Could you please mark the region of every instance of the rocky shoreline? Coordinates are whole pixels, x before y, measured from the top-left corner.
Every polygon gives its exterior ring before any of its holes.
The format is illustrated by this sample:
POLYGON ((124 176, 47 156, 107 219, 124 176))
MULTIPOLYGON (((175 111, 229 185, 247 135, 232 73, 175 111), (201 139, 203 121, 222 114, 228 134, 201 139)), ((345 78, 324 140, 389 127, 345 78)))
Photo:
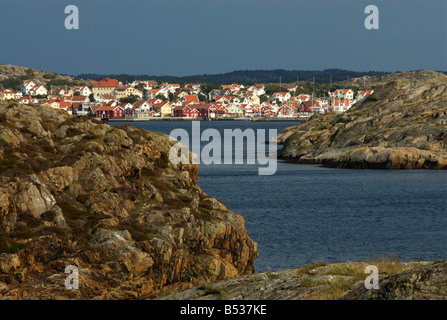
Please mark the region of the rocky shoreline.
POLYGON ((247 234, 243 217, 230 211, 219 201, 203 193, 198 184, 198 165, 171 165, 168 156, 172 143, 166 135, 147 131, 128 125, 115 127, 87 117, 72 117, 64 111, 46 107, 27 106, 12 102, 0 104, 0 299, 143 299, 159 295, 161 291, 191 288, 197 285, 253 273, 258 246, 247 234), (79 272, 79 290, 66 290, 65 284, 67 266, 76 266, 79 272))
MULTIPOLYGON (((198 165, 172 165, 167 156, 172 145, 166 135, 150 132, 127 125, 115 127, 87 117, 71 117, 66 112, 46 107, 27 106, 13 103, 0 103, 0 300, 43 299, 128 299, 199 300, 203 299, 258 300, 401 299, 447 299, 447 262, 401 262, 393 260, 338 263, 334 264, 316 263, 299 268, 272 272, 254 272, 254 260, 258 255, 257 244, 248 237, 243 217, 230 211, 219 201, 205 194, 198 186, 198 165), (365 265, 378 265, 381 286, 379 290, 365 290, 365 265), (76 266, 79 270, 80 290, 66 290, 66 266, 76 266)), ((283 159, 300 163, 317 163, 333 167, 408 169, 415 168, 446 169, 447 115, 446 105, 447 77, 431 72, 416 72, 377 88, 377 100, 362 102, 345 114, 329 114, 314 117, 298 126, 286 129, 277 138, 284 146, 280 153, 283 159)))
POLYGON ((212 284, 204 284, 198 287, 180 292, 166 292, 166 295, 156 298, 163 300, 443 300, 447 299, 447 261, 429 262, 401 262, 397 260, 384 259, 376 261, 360 262, 350 262, 327 264, 322 262, 310 264, 304 267, 272 272, 260 272, 255 274, 217 282, 212 284), (376 265, 379 271, 378 289, 365 289, 365 280, 369 274, 364 272, 367 265, 376 265))
POLYGON ((279 152, 280 158, 291 162, 321 165, 340 168, 421 169, 447 169, 447 76, 433 71, 419 71, 390 75, 387 83, 386 76, 375 89, 373 95, 357 103, 345 113, 337 113, 319 114, 297 126, 287 128, 278 135, 278 143, 284 146, 279 152))

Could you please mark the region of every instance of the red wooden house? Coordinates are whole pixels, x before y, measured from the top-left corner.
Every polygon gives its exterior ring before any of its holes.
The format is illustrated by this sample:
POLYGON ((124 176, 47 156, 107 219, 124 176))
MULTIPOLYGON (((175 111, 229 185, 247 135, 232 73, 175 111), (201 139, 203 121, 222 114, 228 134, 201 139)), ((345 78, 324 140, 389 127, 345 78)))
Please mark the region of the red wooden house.
POLYGON ((125 108, 124 111, 124 117, 128 118, 132 118, 136 117, 136 109, 133 107, 129 108, 125 108))
POLYGON ((100 106, 95 112, 95 117, 98 118, 105 118, 109 119, 116 118, 123 118, 124 116, 124 111, 121 107, 117 106, 100 106))
POLYGON ((198 111, 198 117, 206 118, 210 117, 210 105, 208 104, 199 104, 194 106, 194 109, 198 111))
POLYGON ((191 107, 182 105, 183 106, 178 106, 173 109, 173 116, 176 117, 198 117, 198 111, 191 107))
POLYGON ((217 106, 214 104, 210 104, 209 107, 209 112, 208 116, 211 118, 214 118, 218 116, 218 106, 217 106))
POLYGON ((284 104, 279 109, 278 107, 277 116, 293 116, 296 114, 296 110, 292 105, 288 105, 284 104))
POLYGON ((189 112, 189 116, 188 114, 187 117, 196 118, 198 118, 200 114, 200 112, 195 108, 194 108, 189 112))
POLYGON ((218 117, 226 117, 228 114, 228 107, 225 105, 220 105, 218 109, 218 117))
POLYGON ((320 105, 319 104, 316 100, 310 100, 306 101, 302 101, 298 107, 298 112, 303 113, 310 113, 319 112, 320 105))

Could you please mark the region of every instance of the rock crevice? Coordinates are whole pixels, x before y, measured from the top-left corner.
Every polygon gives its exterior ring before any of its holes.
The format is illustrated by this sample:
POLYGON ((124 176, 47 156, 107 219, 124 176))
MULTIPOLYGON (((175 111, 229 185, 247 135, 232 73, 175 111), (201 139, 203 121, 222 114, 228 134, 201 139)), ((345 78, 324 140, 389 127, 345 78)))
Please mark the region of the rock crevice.
POLYGON ((0 111, 0 299, 55 299, 64 298, 87 299, 140 299, 158 295, 164 290, 185 289, 203 283, 254 273, 254 260, 257 255, 257 245, 247 234, 243 218, 227 209, 223 204, 205 194, 197 185, 198 178, 198 165, 174 165, 169 162, 168 156, 172 143, 165 134, 150 132, 127 125, 112 127, 95 119, 69 116, 65 111, 44 107, 27 106, 14 103, 1 103, 0 111), (80 290, 68 290, 64 287, 65 269, 69 264, 79 267, 80 290))

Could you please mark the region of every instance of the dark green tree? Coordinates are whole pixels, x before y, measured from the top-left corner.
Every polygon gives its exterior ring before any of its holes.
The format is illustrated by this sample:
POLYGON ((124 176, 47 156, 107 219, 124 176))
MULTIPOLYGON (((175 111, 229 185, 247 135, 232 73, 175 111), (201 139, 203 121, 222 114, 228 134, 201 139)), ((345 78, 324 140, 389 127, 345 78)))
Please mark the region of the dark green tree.
POLYGON ((139 98, 139 97, 135 95, 130 95, 130 96, 123 98, 120 99, 120 102, 123 103, 129 103, 133 104, 140 99, 139 98))

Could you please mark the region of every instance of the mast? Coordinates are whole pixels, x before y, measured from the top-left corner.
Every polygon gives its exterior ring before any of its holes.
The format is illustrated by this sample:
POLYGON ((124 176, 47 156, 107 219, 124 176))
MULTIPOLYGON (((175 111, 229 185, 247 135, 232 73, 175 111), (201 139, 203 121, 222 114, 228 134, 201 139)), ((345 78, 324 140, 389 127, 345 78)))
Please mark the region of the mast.
POLYGON ((296 91, 298 88, 298 75, 297 77, 296 86, 294 96, 296 99, 296 91))
POLYGON ((328 103, 331 107, 333 104, 329 91, 330 92, 331 92, 332 84, 332 74, 330 74, 330 84, 328 93, 328 97, 329 103, 328 103))

